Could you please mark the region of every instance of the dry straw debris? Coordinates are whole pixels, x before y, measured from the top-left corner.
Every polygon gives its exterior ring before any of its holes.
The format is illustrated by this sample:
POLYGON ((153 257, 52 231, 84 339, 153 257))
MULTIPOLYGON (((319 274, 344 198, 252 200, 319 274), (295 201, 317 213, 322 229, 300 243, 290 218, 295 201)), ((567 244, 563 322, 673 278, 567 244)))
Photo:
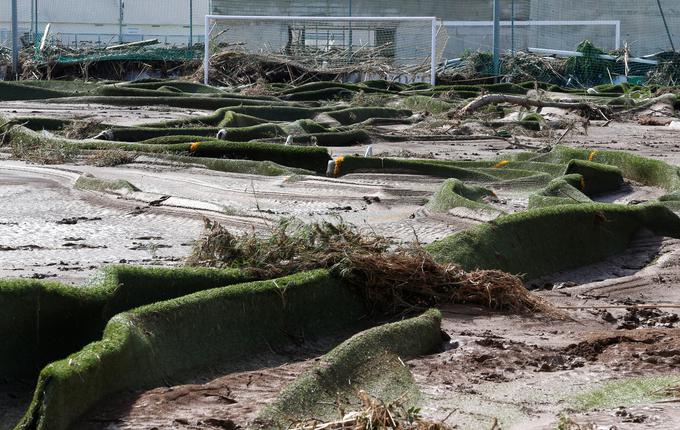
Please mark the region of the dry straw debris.
POLYGON ((269 235, 261 236, 252 231, 239 235, 234 235, 217 222, 205 219, 205 235, 196 243, 188 262, 190 266, 237 267, 249 271, 262 280, 320 268, 329 269, 340 276, 368 300, 377 310, 393 312, 417 308, 427 308, 447 303, 474 304, 494 309, 522 313, 542 313, 557 316, 556 311, 548 304, 527 291, 518 277, 498 271, 482 271, 466 272, 453 265, 443 265, 436 263, 430 254, 417 242, 406 245, 396 245, 386 238, 374 233, 364 233, 352 225, 344 223, 332 224, 328 222, 305 224, 287 218, 271 228, 269 235))
POLYGON ((407 408, 398 401, 393 403, 385 403, 372 397, 362 390, 357 395, 363 404, 360 410, 347 413, 342 419, 325 423, 314 421, 299 423, 291 428, 295 430, 371 430, 375 429, 396 430, 446 430, 451 428, 442 423, 421 418, 419 408, 407 408))

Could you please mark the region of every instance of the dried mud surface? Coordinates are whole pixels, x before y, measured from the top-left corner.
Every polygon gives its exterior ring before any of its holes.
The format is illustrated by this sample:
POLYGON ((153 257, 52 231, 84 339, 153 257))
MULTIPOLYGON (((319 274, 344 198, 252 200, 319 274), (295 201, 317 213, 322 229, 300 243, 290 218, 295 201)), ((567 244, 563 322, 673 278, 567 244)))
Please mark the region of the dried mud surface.
MULTIPOLYGON (((316 177, 286 178, 223 173, 192 167, 186 168, 143 157, 132 164, 108 168, 83 165, 38 166, 0 158, 0 277, 47 278, 79 284, 105 264, 123 262, 134 264, 179 266, 202 229, 202 216, 217 219, 232 229, 266 229, 281 216, 296 216, 308 219, 342 219, 404 241, 417 239, 426 243, 476 224, 479 220, 429 213, 421 207, 442 181, 416 175, 356 174, 336 179, 316 177), (118 195, 76 190, 72 185, 82 172, 106 179, 126 179, 142 190, 138 193, 118 195)), ((424 397, 423 414, 463 429, 490 429, 496 420, 505 429, 555 429, 559 415, 565 412, 577 424, 623 429, 675 429, 680 419, 680 407, 674 402, 650 402, 585 412, 571 409, 573 397, 609 381, 632 377, 676 374, 680 361, 680 242, 641 232, 626 252, 597 264, 527 282, 527 286, 569 315, 567 320, 495 313, 472 307, 451 306, 444 309, 443 329, 451 338, 444 352, 408 362, 424 397), (650 305, 648 310, 631 309, 636 304, 650 305)), ((80 429, 202 429, 243 427, 289 382, 313 365, 329 345, 295 356, 259 357, 249 369, 227 375, 209 375, 190 384, 122 394, 97 408, 83 420, 80 429)), ((575 132, 562 139, 564 144, 605 149, 623 149, 680 165, 679 131, 664 127, 592 123, 586 135, 575 132)), ((437 158, 482 159, 524 149, 499 139, 427 143, 413 142, 372 144, 374 153, 408 151, 437 158)), ((181 117, 192 113, 184 110, 94 107, 89 117, 124 124, 181 117)), ((84 107, 13 102, 1 107, 4 113, 74 117, 84 107)), ((16 417, 31 393, 25 386, 0 386, 0 417, 16 417)), ((657 198, 663 190, 634 186, 625 192, 601 198, 606 201, 624 202, 657 198)), ((537 147, 556 142, 558 137, 520 137, 521 143, 537 147)), ((335 155, 362 153, 366 147, 334 148, 335 155)))

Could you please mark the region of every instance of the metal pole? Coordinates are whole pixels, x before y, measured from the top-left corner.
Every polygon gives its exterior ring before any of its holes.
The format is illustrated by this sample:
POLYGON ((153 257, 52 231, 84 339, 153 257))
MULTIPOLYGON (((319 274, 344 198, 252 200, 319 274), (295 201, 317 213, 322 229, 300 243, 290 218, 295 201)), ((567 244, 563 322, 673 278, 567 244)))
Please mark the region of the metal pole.
POLYGON ((671 33, 668 26, 666 19, 660 0, 657 0, 658 7, 665 27, 666 32, 670 42, 671 47, 674 53, 676 51, 674 45, 674 44, 671 33))
POLYGON ((189 41, 188 48, 191 49, 193 45, 193 0, 190 0, 189 3, 189 33, 189 41))
POLYGON ((514 58, 515 52, 515 0, 512 0, 511 3, 511 51, 514 58))
POLYGON ((209 36, 210 30, 209 26, 210 20, 209 15, 206 15, 204 21, 204 84, 209 86, 209 57, 210 53, 209 40, 209 36))
POLYGON ((19 45, 18 28, 17 5, 17 0, 12 0, 11 5, 12 9, 11 14, 12 24, 12 70, 16 78, 19 74, 19 51, 18 53, 19 45))
POLYGON ((38 15, 39 17, 38 10, 38 4, 39 0, 35 0, 34 14, 35 24, 35 42, 36 44, 39 39, 39 32, 40 34, 39 28, 39 24, 38 15))
POLYGON ((30 9, 30 33, 31 37, 34 37, 35 32, 34 26, 34 22, 33 18, 34 14, 34 6, 35 0, 31 0, 30 9))
POLYGON ((494 75, 497 76, 500 74, 500 0, 494 0, 493 7, 493 23, 494 21, 493 30, 493 63, 494 75))
POLYGON ((437 61, 436 57, 437 47, 437 18, 432 18, 431 29, 431 63, 430 67, 431 69, 431 85, 436 85, 437 71, 437 61))
POLYGON ((119 43, 122 44, 123 42, 123 30, 124 10, 124 0, 119 0, 119 43))
MULTIPOLYGON (((352 23, 350 20, 349 25, 349 47, 350 59, 352 54, 353 48, 353 34, 352 23)), ((349 14, 348 16, 352 17, 352 0, 349 0, 349 14)))

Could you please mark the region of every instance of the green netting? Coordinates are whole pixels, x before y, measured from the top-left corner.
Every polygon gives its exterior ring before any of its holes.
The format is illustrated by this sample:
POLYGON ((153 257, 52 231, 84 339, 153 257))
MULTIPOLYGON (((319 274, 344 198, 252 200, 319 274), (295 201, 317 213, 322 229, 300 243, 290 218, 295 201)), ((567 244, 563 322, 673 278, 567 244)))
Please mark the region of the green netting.
POLYGON ((624 151, 594 150, 573 148, 557 145, 548 153, 531 157, 531 161, 551 162, 564 164, 574 160, 586 160, 618 167, 625 178, 634 180, 645 185, 662 187, 670 191, 680 190, 680 175, 677 167, 660 161, 635 155, 624 151))
POLYGON ((430 200, 427 205, 428 208, 435 211, 445 212, 457 207, 462 207, 474 210, 500 212, 483 201, 484 197, 495 197, 495 194, 490 190, 479 186, 467 185, 457 179, 447 179, 440 188, 430 200))
POLYGON ((232 111, 226 111, 220 119, 216 124, 219 128, 240 127, 254 126, 267 123, 267 120, 262 119, 247 115, 241 114, 236 113, 232 111))
MULTIPOLYGON (((83 55, 77 55, 67 54, 61 55, 56 58, 50 58, 49 64, 71 64, 100 62, 111 61, 152 61, 175 62, 181 62, 195 60, 202 58, 202 53, 195 50, 176 48, 147 48, 143 49, 129 49, 118 51, 114 51, 101 49, 100 51, 83 55)), ((36 55, 37 62, 46 61, 40 55, 36 55)))
POLYGON ((0 101, 31 100, 56 98, 63 97, 67 97, 73 95, 70 93, 48 89, 32 87, 18 83, 0 81, 0 101))
POLYGON ((117 315, 109 320, 101 339, 86 346, 80 351, 45 367, 41 372, 32 402, 18 428, 36 430, 68 430, 82 414, 99 401, 121 390, 138 389, 180 380, 185 375, 210 366, 218 366, 225 370, 235 370, 255 354, 287 346, 292 342, 291 337, 301 333, 308 339, 355 327, 366 312, 363 302, 348 289, 325 271, 314 271, 279 279, 212 289, 140 307, 117 315))
POLYGON ((592 202, 588 197, 577 188, 574 185, 580 188, 584 182, 583 177, 577 174, 571 174, 551 181, 547 187, 536 193, 529 196, 528 207, 529 209, 567 204, 575 204, 592 202))
POLYGON ((289 134, 295 135, 299 134, 318 133, 324 133, 332 131, 336 131, 309 119, 300 119, 287 124, 282 126, 286 131, 289 134))
MULTIPOLYGON (((220 129, 215 127, 170 128, 160 127, 116 127, 111 130, 111 140, 126 142, 135 142, 148 141, 144 143, 169 143, 162 139, 151 141, 147 140, 168 136, 177 136, 198 137, 202 138, 209 137, 215 138, 220 129)), ((258 125, 243 127, 233 127, 224 129, 224 140, 239 142, 283 136, 287 133, 279 126, 274 124, 260 124, 258 125)), ((178 142, 189 142, 197 139, 185 139, 178 142)))
POLYGON ((374 118, 400 118, 407 117, 412 115, 412 111, 401 109, 382 108, 374 107, 356 107, 352 108, 331 111, 327 114, 344 125, 359 123, 374 118))
POLYGON ((564 175, 577 174, 582 176, 583 180, 580 188, 583 193, 590 195, 614 191, 620 188, 623 183, 622 171, 618 167, 584 160, 571 160, 568 164, 564 175))
POLYGON ((634 234, 645 227, 658 235, 680 238, 680 218, 661 204, 633 206, 594 204, 564 205, 528 210, 524 212, 504 216, 430 244, 426 248, 440 263, 456 263, 466 270, 483 269, 497 269, 516 274, 523 274, 528 280, 556 272, 590 264, 625 250, 634 234))
POLYGON ((401 172, 416 173, 437 177, 452 178, 469 181, 490 182, 498 181, 498 178, 487 173, 480 172, 472 168, 468 169, 430 160, 404 159, 364 157, 346 156, 335 159, 335 176, 356 172, 383 170, 394 172, 403 171, 401 172))
POLYGON ((190 143, 173 143, 178 139, 185 140, 186 136, 171 136, 162 138, 156 138, 152 144, 121 143, 101 141, 86 141, 75 145, 79 149, 120 149, 139 152, 167 154, 190 155, 197 157, 238 159, 257 161, 271 161, 285 166, 314 171, 320 174, 324 173, 330 157, 326 148, 320 147, 294 146, 252 142, 225 142, 196 136, 197 141, 190 143), (163 143, 164 138, 168 143, 163 143))
POLYGON ((175 95, 173 96, 160 96, 156 97, 140 96, 95 96, 73 97, 49 98, 46 102, 53 103, 84 104, 105 104, 119 106, 148 106, 161 105, 174 107, 189 108, 207 110, 214 110, 227 107, 231 108, 236 111, 241 106, 256 106, 271 107, 271 105, 280 105, 284 108, 282 103, 260 100, 251 100, 238 98, 189 96, 175 95))
POLYGON ((13 280, 0 280, 0 329, 0 377, 14 377, 33 374, 50 361, 64 357, 99 337, 107 321, 113 314, 142 305, 188 294, 197 291, 247 281, 253 278, 234 270, 186 269, 147 269, 124 266, 114 266, 106 270, 100 282, 86 288, 52 282, 13 280))
POLYGON ((357 92, 342 88, 327 88, 318 90, 306 92, 296 92, 282 97, 282 99, 293 101, 322 101, 345 100, 351 99, 357 92))
POLYGON ((565 167, 546 163, 516 162, 504 160, 500 162, 490 161, 458 161, 419 159, 378 158, 372 157, 345 156, 336 159, 334 172, 335 176, 358 172, 387 170, 392 173, 416 173, 431 176, 449 178, 454 178, 467 181, 499 183, 500 186, 507 186, 516 185, 520 187, 527 185, 535 187, 544 186, 565 167), (541 173, 546 170, 552 173, 541 173))
POLYGON ((16 124, 20 124, 34 131, 49 130, 60 130, 69 125, 73 124, 76 121, 47 117, 12 117, 12 123, 16 124))
POLYGON ((285 428, 297 422, 312 418, 328 421, 338 418, 338 410, 361 406, 357 394, 360 389, 387 403, 399 400, 408 406, 415 406, 419 398, 419 392, 411 374, 403 361, 434 352, 441 347, 442 340, 440 327, 441 315, 439 311, 431 310, 419 317, 370 329, 354 336, 325 355, 318 366, 300 377, 282 391, 275 402, 260 414, 257 423, 268 428, 285 428))
POLYGON ((203 158, 166 154, 154 154, 154 156, 171 161, 183 163, 190 165, 199 165, 211 170, 226 172, 260 175, 265 176, 277 176, 304 175, 314 175, 316 172, 308 170, 288 167, 268 161, 235 160, 211 158, 203 158))

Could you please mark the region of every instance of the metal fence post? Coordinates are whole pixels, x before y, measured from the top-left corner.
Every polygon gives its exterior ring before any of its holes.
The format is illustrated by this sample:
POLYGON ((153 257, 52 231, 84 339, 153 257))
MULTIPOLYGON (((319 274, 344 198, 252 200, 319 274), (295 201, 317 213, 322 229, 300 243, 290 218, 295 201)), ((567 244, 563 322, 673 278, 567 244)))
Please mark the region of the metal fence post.
POLYGON ((18 53, 19 45, 18 28, 17 5, 17 0, 12 0, 11 5, 12 9, 11 13, 12 25, 12 70, 15 76, 18 77, 19 71, 19 51, 18 53))
POLYGON ((124 10, 124 0, 119 0, 119 18, 118 22, 119 26, 119 43, 122 44, 123 42, 123 30, 124 10))
POLYGON ((193 0, 189 0, 189 41, 188 48, 191 49, 193 45, 193 0))
POLYGON ((493 63, 494 75, 497 76, 500 74, 500 0, 494 0, 493 7, 493 63))
POLYGON ((511 0, 511 51, 514 58, 515 52, 515 0, 511 0))
POLYGON ((39 40, 39 36, 40 32, 39 28, 38 11, 38 4, 39 0, 35 0, 34 14, 35 26, 35 44, 39 40))
MULTIPOLYGON (((349 49, 350 61, 352 56, 353 48, 353 32, 352 23, 350 20, 349 25, 349 49)), ((352 0, 349 0, 349 7, 348 16, 350 16, 351 17, 353 13, 352 8, 352 0)))

